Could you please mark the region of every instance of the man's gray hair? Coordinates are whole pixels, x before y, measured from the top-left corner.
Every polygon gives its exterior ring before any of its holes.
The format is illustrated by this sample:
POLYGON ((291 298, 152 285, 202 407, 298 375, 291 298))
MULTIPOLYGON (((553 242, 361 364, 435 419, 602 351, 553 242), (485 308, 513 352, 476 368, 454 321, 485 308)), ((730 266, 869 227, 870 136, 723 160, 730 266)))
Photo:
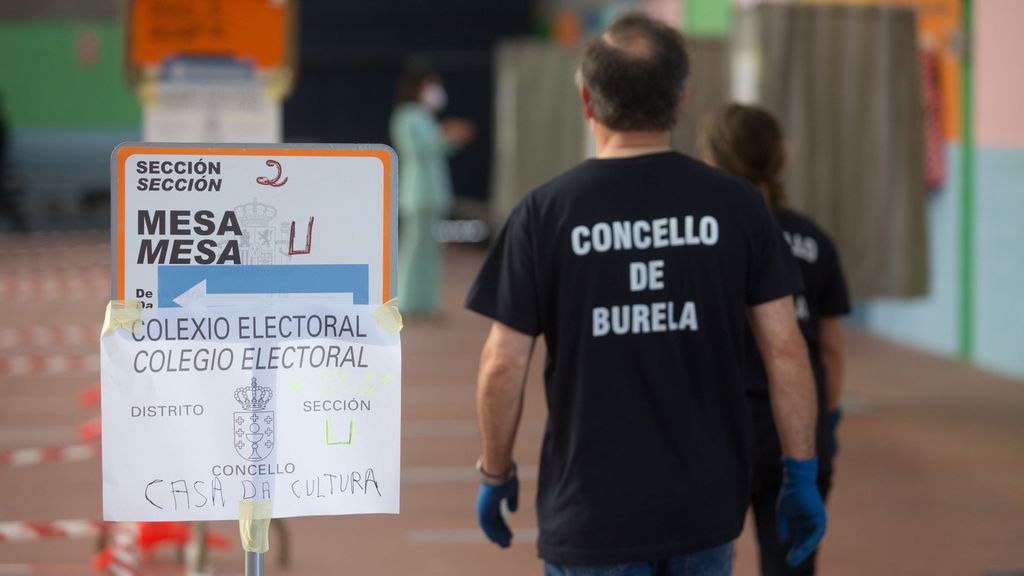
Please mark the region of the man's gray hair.
POLYGON ((638 13, 628 13, 617 18, 604 33, 587 44, 575 76, 577 85, 586 89, 590 96, 590 104, 594 115, 598 121, 615 131, 666 131, 675 126, 689 68, 689 62, 683 38, 679 31, 665 24, 638 13))

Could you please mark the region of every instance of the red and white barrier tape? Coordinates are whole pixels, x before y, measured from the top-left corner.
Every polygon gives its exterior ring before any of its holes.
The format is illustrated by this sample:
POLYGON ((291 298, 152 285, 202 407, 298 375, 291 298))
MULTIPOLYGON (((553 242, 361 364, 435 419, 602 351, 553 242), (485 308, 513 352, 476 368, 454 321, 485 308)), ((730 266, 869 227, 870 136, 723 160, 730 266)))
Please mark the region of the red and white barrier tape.
POLYGON ((78 431, 79 440, 83 442, 90 442, 100 439, 102 434, 102 421, 101 417, 94 417, 79 426, 78 431))
POLYGON ((95 458, 100 454, 100 445, 94 444, 82 444, 60 447, 34 448, 26 448, 0 452, 0 467, 21 467, 49 463, 79 462, 95 458))
POLYGON ((9 349, 19 347, 45 347, 67 345, 78 345, 88 343, 94 343, 100 334, 101 324, 75 324, 44 326, 34 326, 22 328, 5 327, 0 329, 0 349, 9 349))
POLYGON ((110 274, 109 262, 110 258, 109 251, 97 251, 70 254, 66 257, 59 257, 39 255, 24 253, 8 256, 0 256, 0 273, 7 274, 48 273, 67 273, 71 272, 87 274, 110 274))
POLYGON ((94 572, 89 565, 79 564, 39 564, 17 563, 0 563, 0 576, 26 576, 43 575, 52 576, 56 574, 61 574, 65 575, 72 574, 80 575, 94 572))
POLYGON ((74 277, 66 279, 51 277, 12 278, 0 278, 0 300, 24 302, 79 301, 89 299, 109 298, 110 288, 110 279, 106 277, 98 277, 88 278, 74 277))
POLYGON ((109 547, 110 553, 105 572, 114 576, 134 576, 139 574, 140 556, 138 544, 139 524, 129 523, 117 523, 111 529, 111 543, 109 547))
POLYGON ((76 232, 33 233, 20 237, 4 236, 0 242, 0 256, 5 257, 20 254, 31 254, 35 256, 65 252, 93 250, 104 251, 109 255, 110 243, 106 238, 107 234, 82 231, 76 232))
POLYGON ((98 354, 49 354, 45 355, 28 355, 0 358, 0 376, 51 375, 74 373, 81 373, 92 374, 98 372, 100 367, 100 358, 98 354))
POLYGON ((13 543, 34 542, 46 539, 74 539, 95 538, 107 531, 111 536, 110 543, 97 557, 94 568, 113 576, 138 576, 141 558, 138 547, 138 525, 133 523, 108 524, 102 521, 84 520, 60 520, 51 522, 0 522, 0 543, 13 543))
POLYGON ((104 532, 105 523, 101 521, 85 520, 59 520, 50 522, 0 522, 0 543, 12 543, 33 542, 48 539, 77 539, 97 537, 104 532))
POLYGON ((26 283, 30 284, 44 282, 54 282, 60 284, 65 284, 77 282, 89 282, 110 281, 111 273, 109 266, 99 266, 91 265, 86 267, 72 268, 62 268, 48 262, 44 259, 36 259, 40 264, 39 268, 22 267, 12 268, 8 266, 0 267, 0 283, 6 283, 13 284, 26 283))
POLYGON ((94 384, 82 390, 78 395, 78 403, 80 407, 86 409, 99 407, 101 405, 102 393, 101 384, 94 384))

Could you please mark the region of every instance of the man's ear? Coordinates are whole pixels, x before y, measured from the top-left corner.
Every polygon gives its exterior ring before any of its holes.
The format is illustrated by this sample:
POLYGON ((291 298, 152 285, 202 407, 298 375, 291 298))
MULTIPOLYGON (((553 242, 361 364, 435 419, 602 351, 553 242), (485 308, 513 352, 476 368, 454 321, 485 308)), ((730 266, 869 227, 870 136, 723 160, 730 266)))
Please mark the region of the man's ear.
POLYGON ((591 95, 585 86, 580 85, 579 90, 579 94, 582 105, 584 116, 587 121, 591 120, 594 116, 591 104, 591 95))

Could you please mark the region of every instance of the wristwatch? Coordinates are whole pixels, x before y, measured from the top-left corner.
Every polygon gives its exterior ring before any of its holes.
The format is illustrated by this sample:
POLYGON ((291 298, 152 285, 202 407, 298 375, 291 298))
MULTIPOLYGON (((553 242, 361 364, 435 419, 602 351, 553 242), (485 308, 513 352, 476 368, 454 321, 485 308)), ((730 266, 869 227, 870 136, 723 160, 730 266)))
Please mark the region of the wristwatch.
POLYGON ((483 458, 481 455, 477 461, 475 467, 481 478, 481 481, 496 486, 504 484, 516 476, 517 472, 517 464, 513 461, 509 469, 504 474, 496 475, 488 473, 483 467, 483 458))

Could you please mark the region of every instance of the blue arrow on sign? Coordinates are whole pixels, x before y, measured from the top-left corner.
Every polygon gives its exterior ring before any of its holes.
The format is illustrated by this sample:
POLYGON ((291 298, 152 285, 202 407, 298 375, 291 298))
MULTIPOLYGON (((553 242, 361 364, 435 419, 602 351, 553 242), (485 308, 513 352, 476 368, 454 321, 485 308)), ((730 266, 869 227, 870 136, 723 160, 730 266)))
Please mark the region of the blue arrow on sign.
POLYGON ((231 295, 304 295, 308 297, 323 295, 327 297, 340 294, 351 294, 353 304, 369 304, 369 266, 365 264, 337 264, 331 265, 164 265, 158 266, 158 307, 180 307, 183 300, 193 301, 199 304, 214 303, 231 295))

